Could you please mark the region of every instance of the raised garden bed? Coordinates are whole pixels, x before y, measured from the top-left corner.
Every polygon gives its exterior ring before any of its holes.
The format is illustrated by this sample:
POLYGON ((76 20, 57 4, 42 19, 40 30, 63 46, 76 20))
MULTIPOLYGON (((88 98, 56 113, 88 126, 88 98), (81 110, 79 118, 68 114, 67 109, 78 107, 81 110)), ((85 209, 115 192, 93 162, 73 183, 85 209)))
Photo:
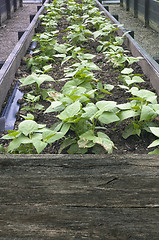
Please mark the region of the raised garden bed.
MULTIPOLYGON (((79 154, 75 155, 61 154, 24 154, 0 154, 0 165, 1 177, 0 186, 2 195, 0 206, 0 210, 3 221, 0 222, 1 236, 2 240, 25 239, 44 239, 48 240, 53 239, 103 239, 116 240, 133 239, 137 240, 146 239, 158 239, 159 230, 158 199, 158 156, 139 154, 132 154, 137 150, 130 149, 125 151, 128 155, 122 154, 113 155, 99 154, 79 154)), ((93 74, 105 83, 109 82, 115 85, 119 84, 118 77, 121 69, 114 68, 104 59, 102 53, 96 54, 96 46, 95 41, 93 51, 88 53, 97 55, 91 61, 103 70, 93 71, 93 74)), ((51 73, 55 80, 63 77, 63 69, 58 58, 52 67, 51 73)), ((41 121, 38 117, 42 116, 42 122, 46 121, 47 126, 51 125, 54 117, 50 112, 49 122, 45 115, 41 115, 39 110, 30 113, 35 115, 36 121, 41 121)), ((23 58, 23 63, 17 72, 16 78, 26 77, 29 73, 26 69, 26 63, 23 58)), ((113 90, 116 94, 116 101, 122 101, 126 95, 122 89, 122 96, 116 85, 113 90)), ((60 84, 56 80, 53 84, 56 91, 60 91, 65 81, 60 84)), ((134 62, 133 67, 135 72, 141 72, 141 68, 134 62)), ((142 86, 150 88, 149 80, 144 76, 145 81, 142 86)), ((104 91, 96 96, 103 94, 112 100, 115 96, 108 94, 104 91)), ((35 89, 31 85, 22 88, 28 91, 35 89)), ((52 82, 49 82, 43 86, 52 87, 52 82)), ((50 153, 55 152, 59 149, 50 148, 50 153)), ((18 115, 16 120, 20 121, 24 118, 18 115)), ((91 44, 85 44, 90 49, 92 49, 91 44)), ((21 109, 21 114, 26 115, 25 111, 21 109)), ((118 139, 119 135, 114 134, 114 138, 118 139)), ((59 26, 64 26, 62 19, 59 26)), ((140 139, 135 137, 132 141, 136 143, 136 139, 140 139)), ((30 128, 29 124, 26 130, 30 128)), ((120 141, 118 149, 120 150, 120 141)), ((20 103, 24 106, 24 102, 20 103)), ((129 144, 129 140, 125 141, 129 144)), ((88 94, 84 97, 89 97, 88 94)), ((44 105, 49 105, 49 102, 44 105)), ((52 97, 57 95, 53 94, 52 97)))
MULTIPOLYGON (((9 147, 8 152, 31 153, 35 152, 50 153, 64 152, 73 153, 104 153, 113 151, 120 153, 130 152, 137 153, 146 153, 148 145, 155 139, 153 134, 158 128, 158 110, 157 98, 147 78, 142 78, 137 74, 142 74, 141 70, 136 63, 137 59, 130 56, 122 47, 122 38, 115 36, 116 27, 108 21, 101 16, 99 18, 99 13, 96 8, 98 18, 102 21, 97 24, 97 18, 93 26, 93 20, 84 15, 83 19, 85 24, 80 25, 83 35, 78 32, 79 27, 74 25, 74 35, 70 31, 73 27, 69 27, 69 23, 74 20, 75 16, 71 19, 66 21, 68 14, 61 12, 65 4, 60 9, 60 21, 56 26, 56 21, 51 26, 47 19, 48 14, 43 16, 43 21, 46 23, 47 33, 37 36, 35 40, 40 44, 39 48, 42 54, 40 55, 34 52, 34 58, 28 59, 29 63, 35 73, 25 79, 23 83, 24 91, 35 90, 33 86, 30 87, 30 82, 35 83, 37 80, 43 89, 50 88, 48 96, 43 90, 43 98, 50 97, 51 107, 47 108, 49 105, 49 101, 41 101, 45 109, 45 115, 40 109, 41 105, 35 105, 35 99, 39 99, 40 89, 38 88, 38 96, 33 95, 33 92, 26 96, 27 100, 33 103, 32 109, 24 103, 20 113, 23 117, 27 115, 26 108, 36 116, 28 115, 26 120, 19 124, 19 120, 23 119, 19 115, 17 119, 17 128, 19 132, 13 132, 3 138, 15 138, 9 147), (42 65, 45 59, 47 64, 39 66, 39 55, 43 60, 42 65), (58 25, 60 32, 54 32, 54 37, 49 38, 53 30, 57 29, 58 25), (52 124, 60 120, 58 127, 54 128, 50 128, 52 124), (107 25, 107 29, 100 28, 100 24, 107 25), (48 54, 43 55, 42 48, 45 48, 48 54), (22 139, 14 137, 21 132, 22 139), (49 45, 45 44, 45 38, 49 39, 49 45), (14 143, 20 141, 16 147, 14 143), (47 126, 37 125, 43 123, 47 126), (61 44, 66 44, 64 49, 61 44), (138 82, 143 82, 138 87, 138 82), (56 118, 55 111, 59 114, 56 118), (59 140, 56 145, 54 140, 59 140), (61 59, 63 59, 63 65, 61 65, 61 59), (46 84, 41 85, 42 82, 46 82, 46 84), (121 105, 123 102, 128 105, 121 105), (64 138, 65 135, 65 141, 61 144, 64 138), (50 33, 48 28, 52 28, 50 33), (48 85, 47 80, 51 80, 48 85), (54 44, 56 49, 52 48, 54 44), (22 143, 22 149, 19 143, 22 143), (25 83, 30 80, 29 84, 25 83), (133 64, 129 64, 132 60, 133 64), (72 69, 68 68, 72 65, 72 69), (61 81, 60 79, 66 77, 61 81), (29 130, 30 127, 34 129, 29 130), (123 135, 124 139, 120 137, 123 135)), ((18 77, 22 77, 28 75, 25 69, 26 65, 19 68, 18 77)), ((74 14, 71 5, 66 13, 70 12, 74 14)), ((82 17, 76 16, 76 21, 80 19, 80 23, 82 17)), ((80 12, 81 5, 77 4, 78 10, 80 12)))

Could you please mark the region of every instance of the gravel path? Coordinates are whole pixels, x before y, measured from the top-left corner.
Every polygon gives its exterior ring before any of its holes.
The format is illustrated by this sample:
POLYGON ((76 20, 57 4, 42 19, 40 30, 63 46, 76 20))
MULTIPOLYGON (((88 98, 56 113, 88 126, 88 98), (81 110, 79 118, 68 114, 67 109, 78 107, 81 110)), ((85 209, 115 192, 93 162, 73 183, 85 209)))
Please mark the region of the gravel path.
POLYGON ((119 18, 119 22, 124 25, 123 27, 128 30, 134 30, 135 34, 134 33, 134 38, 139 45, 146 50, 146 52, 150 54, 153 58, 159 58, 159 33, 158 33, 150 28, 148 28, 144 27, 143 23, 138 19, 133 17, 133 15, 118 4, 114 4, 116 5, 109 5, 109 11, 111 15, 116 14, 118 14, 119 18))
POLYGON ((20 7, 14 14, 12 18, 5 21, 0 27, 0 61, 5 61, 11 52, 18 41, 18 31, 25 31, 25 29, 29 26, 30 22, 30 14, 36 14, 37 10, 37 6, 42 4, 33 3, 35 4, 24 4, 23 2, 23 7, 20 7))

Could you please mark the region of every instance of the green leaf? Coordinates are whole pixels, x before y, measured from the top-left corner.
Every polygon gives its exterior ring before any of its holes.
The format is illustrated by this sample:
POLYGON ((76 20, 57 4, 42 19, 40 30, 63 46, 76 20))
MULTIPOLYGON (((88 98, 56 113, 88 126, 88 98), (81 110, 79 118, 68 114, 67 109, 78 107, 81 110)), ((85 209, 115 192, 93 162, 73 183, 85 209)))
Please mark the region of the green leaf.
POLYGON ((122 121, 129 118, 134 117, 139 115, 140 114, 136 112, 130 109, 131 110, 127 110, 119 111, 121 112, 117 114, 120 119, 120 121, 122 121))
POLYGON ((107 135, 101 132, 99 132, 97 133, 98 137, 95 138, 94 142, 102 146, 109 154, 113 152, 114 143, 113 143, 107 135))
POLYGON ((43 82, 50 81, 55 81, 52 77, 46 74, 41 74, 37 79, 36 81, 38 85, 39 88, 40 86, 43 82))
POLYGON ((60 146, 58 153, 61 154, 63 150, 67 148, 74 143, 76 143, 76 140, 75 139, 67 138, 66 138, 60 146))
POLYGON ((19 146, 23 143, 28 144, 26 143, 31 143, 31 139, 30 139, 22 134, 17 138, 13 139, 12 143, 11 141, 8 147, 7 152, 11 152, 19 148, 19 146))
POLYGON ((104 84, 104 89, 106 89, 110 91, 114 89, 114 85, 108 84, 104 84))
POLYGON ((141 110, 140 121, 145 121, 152 120, 157 116, 157 112, 156 114, 155 112, 151 107, 144 105, 143 105, 141 110))
POLYGON ((154 141, 148 146, 148 148, 155 147, 159 145, 159 139, 158 139, 154 141))
POLYGON ((119 121, 120 119, 117 115, 111 112, 105 112, 101 114, 98 119, 101 123, 105 124, 109 124, 113 122, 119 121))
POLYGON ((127 85, 130 85, 136 83, 141 83, 145 81, 140 77, 139 76, 135 76, 130 80, 125 79, 125 83, 126 81, 127 85))
POLYGON ((47 145, 48 144, 44 142, 37 140, 39 141, 33 141, 33 144, 38 154, 43 151, 43 150, 47 145))
POLYGON ((82 114, 81 117, 83 118, 90 119, 92 115, 94 115, 98 110, 98 109, 94 103, 89 103, 86 105, 87 106, 82 109, 86 112, 82 114))
POLYGON ((155 149, 154 151, 147 153, 150 154, 159 154, 159 149, 155 149))
POLYGON ((0 144, 0 152, 4 152, 3 153, 5 152, 4 146, 3 148, 2 144, 0 144))
POLYGON ((116 106, 116 102, 112 101, 106 101, 102 100, 104 101, 98 101, 96 104, 96 105, 100 110, 105 111, 112 111, 116 106))
POLYGON ((95 154, 106 154, 106 150, 100 145, 99 144, 95 144, 91 149, 91 152, 95 154))
POLYGON ((18 130, 26 136, 36 131, 37 129, 38 131, 38 125, 35 121, 31 120, 25 120, 19 124, 18 130))
POLYGON ((87 68, 88 66, 90 70, 101 70, 97 65, 92 62, 88 62, 87 64, 87 68))
POLYGON ((30 85, 36 82, 38 78, 39 77, 35 74, 32 74, 30 75, 25 78, 20 79, 20 81, 22 84, 22 86, 30 85))
POLYGON ((13 139, 17 137, 17 136, 21 134, 19 131, 12 130, 8 130, 8 133, 10 133, 5 135, 1 138, 4 139, 13 139))
POLYGON ((101 30, 97 31, 96 30, 93 34, 95 39, 99 37, 101 34, 102 36, 103 31, 101 30))
POLYGON ((129 90, 129 87, 124 85, 118 85, 121 89, 128 90, 129 90))
POLYGON ((154 104, 157 104, 157 95, 155 93, 148 90, 144 89, 139 90, 138 88, 134 87, 133 86, 130 90, 130 91, 132 94, 133 95, 145 100, 150 102, 154 104))
POLYGON ((69 154, 84 154, 88 151, 87 148, 79 148, 78 144, 77 143, 73 143, 67 151, 69 154))
POLYGON ((55 133, 51 134, 53 135, 48 136, 47 144, 48 143, 50 144, 53 143, 58 140, 64 137, 64 134, 61 132, 57 132, 55 133))
POLYGON ((122 135, 124 139, 126 139, 130 136, 132 135, 136 135, 140 136, 141 132, 141 130, 137 124, 131 124, 127 126, 124 131, 122 135))
POLYGON ((118 104, 117 107, 122 110, 128 110, 129 109, 130 111, 131 107, 131 104, 128 102, 123 104, 118 104))
POLYGON ((159 114, 159 104, 152 104, 152 107, 157 114, 159 114))
POLYGON ((34 115, 27 113, 27 116, 21 115, 20 116, 24 118, 26 120, 34 120, 34 115))
MULTIPOLYGON (((52 65, 50 64, 48 65, 43 66, 44 73, 45 72, 50 71, 52 69, 52 65)), ((52 80, 51 79, 51 81, 52 81, 52 80)))
POLYGON ((156 136, 159 137, 159 127, 150 127, 151 132, 156 136))
POLYGON ((86 140, 84 139, 88 140, 92 140, 93 141, 95 136, 93 130, 89 130, 87 131, 81 135, 80 134, 80 139, 83 139, 86 140))
POLYGON ((125 75, 131 74, 134 70, 131 68, 124 68, 121 72, 121 74, 127 74, 125 75))
POLYGON ((66 121, 75 116, 79 112, 81 107, 81 103, 78 101, 77 101, 72 104, 66 107, 65 110, 58 115, 58 118, 64 121, 66 121))
POLYGON ((62 135, 64 135, 69 131, 71 124, 69 123, 64 122, 62 126, 60 131, 64 134, 62 135))
POLYGON ((61 58, 66 58, 66 54, 55 54, 54 57, 61 58))
POLYGON ((61 101, 53 101, 52 103, 51 101, 51 106, 48 107, 44 112, 44 113, 48 113, 60 110, 63 110, 64 106, 63 106, 61 101), (59 108, 60 107, 62 108, 59 108))
POLYGON ((35 109, 40 110, 44 110, 45 109, 43 105, 38 103, 35 104, 35 109))

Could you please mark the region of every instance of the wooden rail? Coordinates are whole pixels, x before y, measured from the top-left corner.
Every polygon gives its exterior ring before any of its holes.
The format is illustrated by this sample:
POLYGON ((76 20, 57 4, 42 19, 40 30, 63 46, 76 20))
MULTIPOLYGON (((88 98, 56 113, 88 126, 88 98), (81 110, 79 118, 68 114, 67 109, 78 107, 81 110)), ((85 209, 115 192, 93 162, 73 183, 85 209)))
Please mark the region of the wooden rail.
POLYGON ((24 156, 14 155, 4 156, 0 155, 0 187, 1 191, 0 206, 1 219, 0 224, 0 239, 25 239, 29 240, 33 239, 58 240, 88 239, 113 240, 126 240, 130 239, 137 240, 158 240, 159 232, 159 162, 157 156, 139 155, 132 156, 128 155, 123 156, 95 155, 30 155, 24 156))

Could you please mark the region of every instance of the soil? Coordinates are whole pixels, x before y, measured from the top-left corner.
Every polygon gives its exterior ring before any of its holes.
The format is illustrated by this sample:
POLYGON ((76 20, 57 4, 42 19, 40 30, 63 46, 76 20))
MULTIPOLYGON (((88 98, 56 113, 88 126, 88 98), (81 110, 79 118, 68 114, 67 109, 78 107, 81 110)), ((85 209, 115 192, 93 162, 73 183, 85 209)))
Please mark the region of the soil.
MULTIPOLYGON (((94 63, 100 67, 101 71, 94 72, 96 78, 100 80, 101 82, 114 85, 115 86, 112 91, 112 95, 105 94, 103 98, 104 100, 108 100, 115 101, 118 103, 125 103, 130 96, 130 95, 123 90, 119 89, 118 85, 121 83, 118 78, 119 74, 119 69, 112 67, 105 59, 103 55, 96 52, 96 43, 89 41, 88 43, 83 45, 82 47, 90 51, 88 52, 97 56, 93 59, 94 63)), ((113 153, 123 154, 127 153, 132 154, 143 154, 148 153, 147 146, 154 140, 154 136, 145 132, 142 133, 141 137, 135 136, 130 137, 126 140, 121 137, 123 130, 128 122, 127 120, 123 123, 117 124, 109 124, 110 128, 107 128, 106 133, 114 143, 116 148, 113 153)), ((37 111, 35 114, 35 120, 39 123, 44 123, 49 127, 54 124, 57 120, 56 115, 50 114, 43 114, 42 111, 37 111)), ((60 62, 56 61, 53 65, 52 71, 48 73, 56 80, 58 80, 64 77, 64 68, 69 64, 67 63, 61 66, 60 62)), ((154 91, 149 81, 146 76, 144 76, 140 67, 138 64, 134 63, 132 66, 136 74, 142 74, 145 82, 141 84, 141 88, 150 90, 154 91)), ((22 64, 18 71, 17 70, 16 79, 20 78, 25 77, 30 74, 27 68, 26 63, 23 58, 22 64)), ((60 142, 57 142, 51 146, 49 146, 41 153, 47 153, 54 154, 58 153, 60 142)), ((53 87, 56 91, 60 91, 64 83, 60 82, 54 82, 56 83, 43 84, 42 87, 44 88, 53 87)), ((15 125, 15 130, 22 119, 21 115, 26 115, 25 111, 20 110, 17 114, 17 121, 15 125)), ((66 28, 66 23, 64 18, 60 23, 60 32, 66 28)), ((25 93, 32 89, 29 87, 24 87, 20 89, 25 93)), ((20 101, 21 107, 25 105, 24 100, 20 101)), ((62 37, 64 33, 63 32, 61 37, 59 33, 60 38, 59 40, 60 42, 62 37)), ((4 140, 0 140, 0 142, 4 143, 4 140)), ((28 56, 26 54, 25 60, 28 56)), ((125 46, 123 47, 127 50, 125 46)), ((49 106, 49 103, 46 104, 49 106)), ((131 55, 130 53, 127 54, 131 55)))

